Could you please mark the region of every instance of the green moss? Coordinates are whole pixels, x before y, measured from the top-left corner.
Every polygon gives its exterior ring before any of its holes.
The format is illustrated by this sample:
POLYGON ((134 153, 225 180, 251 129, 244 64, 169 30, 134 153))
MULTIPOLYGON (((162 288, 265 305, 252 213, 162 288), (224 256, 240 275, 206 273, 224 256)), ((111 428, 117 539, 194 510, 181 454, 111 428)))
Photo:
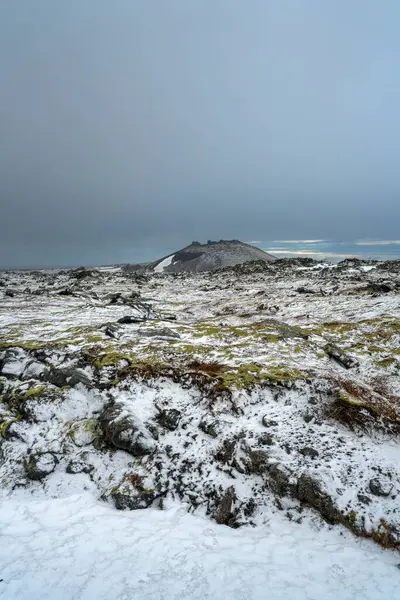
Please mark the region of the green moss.
POLYGON ((264 342, 271 343, 275 343, 279 342, 281 338, 280 337, 278 334, 259 334, 259 336, 264 342))
POLYGON ((121 361, 128 361, 129 364, 131 361, 128 355, 122 353, 117 351, 111 351, 105 352, 99 354, 93 361, 93 365, 96 369, 100 370, 106 367, 118 367, 121 361))
POLYGON ((387 357, 389 358, 386 358, 377 362, 376 364, 381 367, 385 367, 384 368, 391 366, 395 361, 396 360, 392 357, 387 357))
POLYGON ((24 395, 24 400, 27 400, 36 396, 38 396, 42 394, 45 390, 45 387, 43 386, 37 386, 35 387, 31 387, 24 395))
POLYGON ((285 366, 280 367, 279 366, 275 367, 270 367, 266 373, 262 375, 271 383, 283 384, 291 381, 302 380, 306 379, 306 374, 298 369, 290 369, 285 366))
POLYGON ((357 523, 357 516, 355 511, 350 511, 347 516, 347 521, 348 527, 352 530, 356 529, 357 523))
POLYGON ((0 435, 3 439, 7 439, 7 431, 10 426, 14 423, 20 422, 19 421, 23 418, 21 417, 23 416, 19 415, 14 418, 10 418, 9 420, 5 420, 0 423, 0 435))

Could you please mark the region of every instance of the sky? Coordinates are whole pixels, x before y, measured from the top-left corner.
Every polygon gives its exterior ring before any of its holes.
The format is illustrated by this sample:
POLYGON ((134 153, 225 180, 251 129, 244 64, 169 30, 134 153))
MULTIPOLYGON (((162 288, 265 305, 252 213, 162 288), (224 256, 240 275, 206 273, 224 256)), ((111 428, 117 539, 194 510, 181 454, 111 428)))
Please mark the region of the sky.
POLYGON ((351 240, 361 238, 398 239, 400 214, 400 2, 396 0, 248 0, 17 0, 0 0, 0 266, 47 266, 144 261, 155 248, 179 248, 195 239, 318 239, 351 240))

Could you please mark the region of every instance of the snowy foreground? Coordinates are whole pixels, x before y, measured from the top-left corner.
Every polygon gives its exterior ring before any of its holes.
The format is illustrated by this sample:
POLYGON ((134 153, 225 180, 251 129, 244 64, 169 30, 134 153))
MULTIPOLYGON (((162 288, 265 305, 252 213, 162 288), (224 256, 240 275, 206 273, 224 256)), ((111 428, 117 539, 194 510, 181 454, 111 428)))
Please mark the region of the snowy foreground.
POLYGON ((162 511, 152 509, 130 512, 118 512, 103 503, 96 502, 88 495, 75 495, 67 498, 36 501, 20 495, 2 505, 0 513, 1 550, 0 596, 12 600, 152 600, 193 599, 270 600, 279 599, 302 600, 363 600, 396 599, 400 585, 399 556, 391 551, 384 551, 371 542, 357 539, 345 530, 314 527, 312 520, 299 526, 274 513, 269 523, 261 528, 232 529, 189 514, 183 506, 174 505, 162 511))
POLYGON ((368 263, 352 260, 333 265, 302 259, 250 263, 207 273, 142 273, 123 268, 0 273, 0 596, 9 599, 113 600, 217 598, 398 599, 400 587, 400 370, 400 261, 368 263))

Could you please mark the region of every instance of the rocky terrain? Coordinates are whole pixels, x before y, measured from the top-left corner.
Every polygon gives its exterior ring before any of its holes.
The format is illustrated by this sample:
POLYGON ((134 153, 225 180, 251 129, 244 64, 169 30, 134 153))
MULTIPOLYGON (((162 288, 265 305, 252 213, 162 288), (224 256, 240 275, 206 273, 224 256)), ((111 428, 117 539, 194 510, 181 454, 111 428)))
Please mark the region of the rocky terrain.
POLYGON ((208 271, 229 266, 233 266, 251 261, 261 260, 266 262, 276 260, 275 257, 254 246, 235 240, 227 240, 213 241, 209 240, 206 244, 202 244, 196 241, 184 248, 174 253, 160 259, 152 263, 144 265, 128 266, 128 270, 139 270, 160 273, 201 272, 208 271))
POLYGON ((3 499, 21 492, 58 499, 84 490, 121 510, 161 506, 168 497, 182 501, 190 511, 206 514, 217 522, 234 527, 262 524, 273 509, 296 521, 312 518, 343 525, 357 535, 372 538, 385 547, 400 547, 400 261, 384 262, 346 260, 336 265, 317 263, 309 259, 285 259, 268 262, 262 260, 204 273, 140 273, 119 268, 0 272, 0 479, 3 499))

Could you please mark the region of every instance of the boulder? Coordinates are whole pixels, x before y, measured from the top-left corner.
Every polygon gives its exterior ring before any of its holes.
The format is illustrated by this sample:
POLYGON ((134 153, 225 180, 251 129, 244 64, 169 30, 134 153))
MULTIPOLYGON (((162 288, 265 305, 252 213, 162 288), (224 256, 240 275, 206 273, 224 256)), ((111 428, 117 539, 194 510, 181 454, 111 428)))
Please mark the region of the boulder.
POLYGON ((325 519, 329 523, 334 524, 343 522, 343 515, 335 505, 331 497, 326 492, 322 491, 320 484, 317 480, 310 475, 304 473, 298 478, 296 494, 299 500, 306 503, 313 508, 315 508, 325 519))
POLYGON ((318 451, 311 447, 305 447, 299 450, 299 451, 303 456, 312 458, 313 459, 319 456, 319 455, 318 451))
POLYGON ((231 486, 232 487, 227 488, 217 502, 216 507, 214 513, 214 518, 217 523, 226 525, 231 526, 235 526, 235 516, 232 510, 233 505, 236 499, 235 487, 231 486))
POLYGON ((94 469, 94 465, 88 463, 80 457, 71 460, 68 464, 65 471, 69 474, 81 474, 79 473, 90 474, 94 469))
POLYGON ((347 354, 335 345, 333 344, 327 344, 324 349, 327 355, 333 359, 347 369, 352 368, 359 366, 359 364, 357 360, 347 354))
POLYGON ((139 482, 133 481, 128 478, 111 490, 111 498, 113 499, 115 506, 118 510, 131 510, 146 509, 152 504, 155 499, 155 491, 152 489, 146 489, 139 482))
POLYGON ((177 332, 165 327, 166 328, 162 328, 142 329, 138 331, 139 335, 143 337, 150 337, 158 339, 180 339, 180 334, 177 332))
POLYGON ((59 462, 56 456, 51 452, 44 452, 42 453, 30 454, 26 460, 25 458, 24 465, 27 477, 32 480, 40 480, 44 478, 55 470, 56 466, 59 462))
POLYGON ((85 419, 78 421, 72 425, 69 431, 69 436, 76 446, 81 447, 86 446, 93 443, 98 436, 98 421, 95 419, 85 419))
POLYGON ((130 453, 135 456, 142 456, 153 453, 157 449, 157 444, 150 432, 140 419, 124 405, 118 403, 114 403, 105 408, 100 418, 101 426, 106 440, 114 446, 130 453))
POLYGON ((0 373, 6 377, 17 378, 21 376, 26 366, 27 362, 27 356, 25 352, 20 348, 10 348, 5 351, 0 358, 0 373))
POLYGON ((393 488, 393 483, 387 479, 379 478, 372 478, 369 483, 369 489, 372 494, 376 496, 386 497, 389 496, 393 488))

